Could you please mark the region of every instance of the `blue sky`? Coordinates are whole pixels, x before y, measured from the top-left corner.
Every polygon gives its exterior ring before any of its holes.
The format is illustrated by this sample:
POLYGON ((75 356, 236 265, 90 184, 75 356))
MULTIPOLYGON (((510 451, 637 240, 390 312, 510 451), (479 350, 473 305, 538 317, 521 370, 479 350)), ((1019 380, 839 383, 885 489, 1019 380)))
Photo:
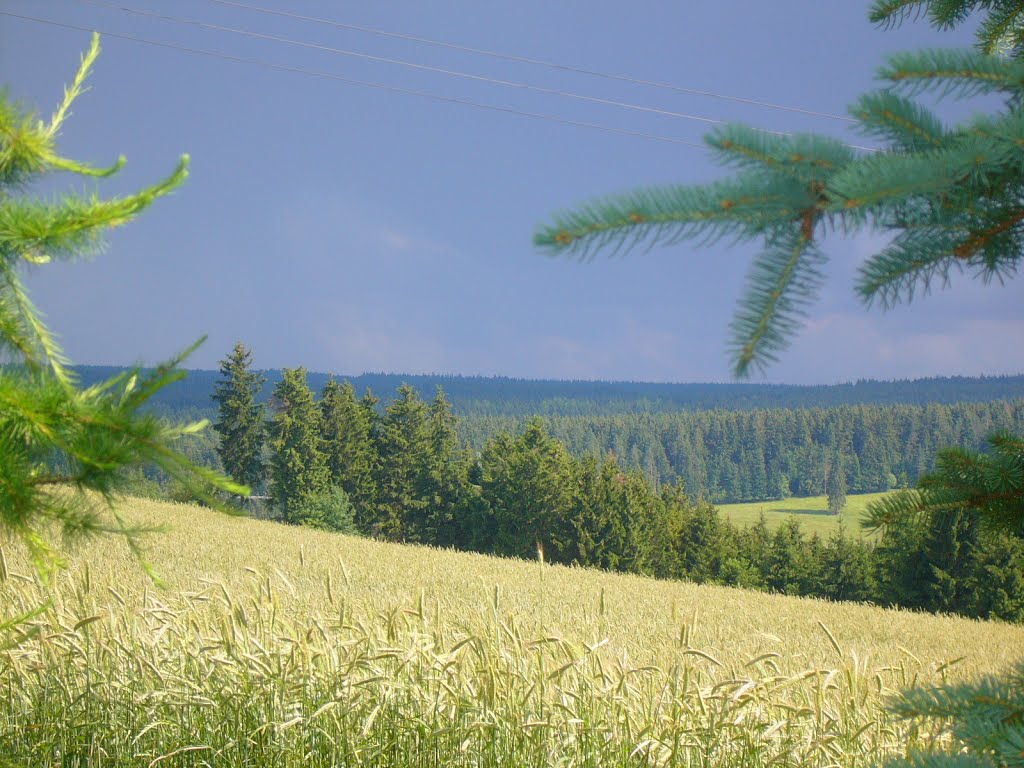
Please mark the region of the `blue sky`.
MULTIPOLYGON (((449 103, 107 38, 90 86, 65 127, 61 148, 72 157, 105 164, 123 152, 129 163, 119 177, 99 184, 101 194, 123 193, 167 174, 183 151, 192 156, 192 175, 184 187, 111 236, 108 251, 89 263, 41 268, 30 277, 32 294, 76 363, 157 362, 206 333, 209 339, 188 364, 211 369, 237 339, 253 348, 258 367, 297 366, 346 374, 381 371, 674 381, 728 381, 727 327, 756 247, 686 244, 584 263, 546 258, 530 245, 533 229, 559 208, 646 184, 707 181, 722 174, 702 149, 449 103)), ((936 33, 920 21, 892 31, 873 28, 860 2, 701 0, 629 3, 522 0, 515 3, 390 0, 356 3, 242 0, 249 4, 648 80, 836 114, 873 85, 873 73, 887 51, 970 44, 970 31, 936 33)), ((857 379, 1014 373, 1024 370, 1022 282, 987 288, 963 276, 949 289, 887 313, 861 307, 851 290, 857 264, 883 242, 871 234, 828 241, 828 282, 801 335, 766 376, 771 382, 824 383, 857 379)), ((0 10, 505 107, 697 142, 708 124, 460 78, 135 15, 76 0, 2 0, 0 10)), ((654 88, 258 13, 205 0, 119 0, 117 5, 286 37, 311 43, 712 119, 741 121, 775 130, 816 131, 855 138, 840 121, 654 88)), ((0 76, 14 96, 48 114, 88 44, 88 33, 0 16, 0 76)), ((55 177, 40 193, 53 194, 76 181, 55 177)))

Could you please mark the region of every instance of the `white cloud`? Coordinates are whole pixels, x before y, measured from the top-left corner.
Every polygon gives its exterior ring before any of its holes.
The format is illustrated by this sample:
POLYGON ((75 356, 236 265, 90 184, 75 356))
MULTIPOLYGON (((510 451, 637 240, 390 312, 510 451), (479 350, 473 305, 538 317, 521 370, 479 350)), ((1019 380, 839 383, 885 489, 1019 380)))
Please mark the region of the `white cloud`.
POLYGON ((414 240, 409 236, 399 232, 388 230, 384 230, 380 233, 383 243, 388 247, 398 251, 406 251, 412 249, 416 244, 414 240))

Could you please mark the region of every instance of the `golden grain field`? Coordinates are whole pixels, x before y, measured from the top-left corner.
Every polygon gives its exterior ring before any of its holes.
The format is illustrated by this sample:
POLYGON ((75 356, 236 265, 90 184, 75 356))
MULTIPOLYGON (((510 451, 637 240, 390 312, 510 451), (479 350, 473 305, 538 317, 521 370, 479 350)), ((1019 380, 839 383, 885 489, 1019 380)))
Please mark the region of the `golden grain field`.
POLYGON ((17 547, 7 541, 0 564, 0 622, 51 599, 52 609, 8 637, 0 658, 0 754, 19 766, 176 766, 525 765, 860 766, 934 738, 930 730, 886 719, 880 703, 900 688, 968 678, 1001 670, 1024 654, 1024 629, 998 624, 747 592, 390 544, 227 516, 196 507, 130 499, 121 506, 137 523, 170 525, 170 531, 148 537, 148 555, 167 587, 155 588, 119 539, 95 539, 70 554, 68 567, 49 588, 40 587, 17 547))

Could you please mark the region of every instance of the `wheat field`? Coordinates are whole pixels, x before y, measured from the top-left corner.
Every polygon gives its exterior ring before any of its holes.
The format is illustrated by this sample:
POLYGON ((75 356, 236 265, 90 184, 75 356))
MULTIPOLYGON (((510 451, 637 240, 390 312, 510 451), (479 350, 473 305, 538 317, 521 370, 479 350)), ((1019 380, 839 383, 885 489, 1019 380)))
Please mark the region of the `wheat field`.
POLYGON ((69 554, 68 566, 47 588, 40 585, 15 544, 5 542, 0 560, 0 622, 51 600, 50 610, 0 638, 0 764, 49 767, 108 766, 471 766, 867 766, 884 756, 943 742, 928 726, 888 720, 881 707, 886 697, 907 686, 966 679, 1001 670, 1024 654, 1024 629, 1006 625, 686 584, 377 542, 228 516, 196 507, 130 499, 121 508, 134 522, 170 528, 147 538, 149 559, 167 585, 155 588, 121 540, 94 539, 69 554))

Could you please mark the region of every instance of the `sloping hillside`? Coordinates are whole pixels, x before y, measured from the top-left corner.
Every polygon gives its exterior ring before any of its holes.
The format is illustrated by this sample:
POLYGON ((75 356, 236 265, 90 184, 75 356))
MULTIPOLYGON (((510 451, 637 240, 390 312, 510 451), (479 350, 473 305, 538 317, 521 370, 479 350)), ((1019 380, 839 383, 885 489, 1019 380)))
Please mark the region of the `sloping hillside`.
POLYGON ((0 591, 0 620, 52 597, 55 609, 35 622, 41 631, 0 656, 0 754, 43 766, 78 757, 91 765, 231 766, 505 764, 648 765, 691 759, 695 765, 827 764, 861 765, 924 735, 884 719, 880 697, 903 686, 976 676, 1003 668, 1024 654, 1024 628, 676 583, 367 541, 223 515, 193 507, 127 499, 123 507, 138 523, 171 525, 171 531, 150 537, 149 557, 168 587, 156 590, 119 540, 96 540, 76 551, 51 592, 37 586, 13 545, 5 544, 0 591))

